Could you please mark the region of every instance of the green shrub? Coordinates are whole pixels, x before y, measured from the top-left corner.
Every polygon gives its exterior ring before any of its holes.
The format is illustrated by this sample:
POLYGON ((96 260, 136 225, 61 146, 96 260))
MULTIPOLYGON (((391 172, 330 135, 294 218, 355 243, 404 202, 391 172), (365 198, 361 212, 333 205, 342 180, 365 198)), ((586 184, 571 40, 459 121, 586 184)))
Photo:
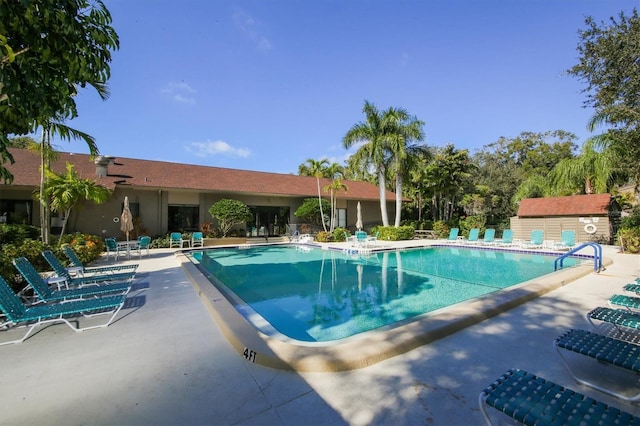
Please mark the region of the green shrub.
POLYGON ((150 244, 150 248, 168 248, 169 246, 170 235, 168 233, 167 235, 158 237, 154 239, 153 238, 150 244))
POLYGON ((336 242, 342 242, 346 241, 347 237, 350 236, 350 235, 349 231, 344 228, 339 227, 335 229, 334 228, 333 237, 333 241, 336 242))
POLYGON ((36 227, 28 225, 14 224, 0 224, 0 245, 9 243, 13 243, 17 241, 21 241, 25 239, 38 239, 40 235, 40 229, 36 227))
POLYGON ((452 227, 447 222, 443 221, 436 221, 434 222, 433 223, 433 229, 435 232, 437 237, 440 238, 447 238, 449 234, 452 227))
MULTIPOLYGON (((75 233, 64 235, 60 242, 60 246, 65 245, 65 244, 71 247, 82 263, 86 264, 92 262, 100 256, 105 249, 104 241, 99 236, 79 233, 75 233)), ((66 256, 61 256, 61 260, 66 259, 66 256)))
POLYGON ((19 257, 23 257, 27 258, 34 268, 40 272, 52 270, 41 254, 45 250, 51 250, 59 259, 61 253, 52 246, 44 245, 40 240, 26 239, 22 239, 24 240, 2 245, 2 251, 0 254, 0 273, 10 285, 14 291, 20 291, 25 285, 24 280, 12 264, 13 259, 19 257))
POLYGON ((640 253, 640 226, 634 228, 620 229, 617 234, 617 241, 620 245, 623 252, 627 253, 631 253, 635 254, 640 253))
POLYGON ((409 240, 413 239, 415 231, 414 226, 403 226, 397 227, 390 226, 386 227, 380 226, 372 228, 371 233, 373 235, 378 234, 378 240, 392 241, 409 240))
POLYGON ((474 228, 479 228, 481 233, 483 233, 485 228, 486 222, 486 215, 473 215, 459 220, 460 235, 468 237, 470 230, 474 228))
POLYGON ((321 231, 322 232, 318 232, 316 236, 316 240, 319 242, 331 242, 333 238, 333 234, 329 232, 321 231))

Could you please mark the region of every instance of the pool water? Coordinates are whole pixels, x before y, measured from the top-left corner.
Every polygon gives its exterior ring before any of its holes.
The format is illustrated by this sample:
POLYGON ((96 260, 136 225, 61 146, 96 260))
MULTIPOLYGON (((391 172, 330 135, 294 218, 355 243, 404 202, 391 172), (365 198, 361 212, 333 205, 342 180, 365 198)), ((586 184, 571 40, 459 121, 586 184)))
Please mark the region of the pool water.
MULTIPOLYGON (((406 320, 416 316, 494 292, 553 272, 555 256, 507 251, 438 247, 379 252, 366 257, 352 256, 336 251, 316 249, 301 250, 295 246, 279 245, 238 249, 230 248, 199 251, 189 254, 190 258, 203 272, 235 305, 237 310, 264 332, 270 334, 279 333, 289 338, 307 342, 324 342, 336 340, 406 320)), ((568 267, 578 263, 577 259, 567 258, 564 265, 568 267)))

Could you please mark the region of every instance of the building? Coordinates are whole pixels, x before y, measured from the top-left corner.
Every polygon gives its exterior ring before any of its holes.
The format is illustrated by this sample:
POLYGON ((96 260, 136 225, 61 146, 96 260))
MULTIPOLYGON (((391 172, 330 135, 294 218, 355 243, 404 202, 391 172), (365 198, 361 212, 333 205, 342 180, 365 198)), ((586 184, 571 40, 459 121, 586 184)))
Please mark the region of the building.
MULTIPOLYGON (((198 230, 203 223, 216 223, 208 211, 212 204, 224 198, 238 199, 248 205, 253 213, 253 218, 242 231, 254 236, 283 235, 300 223, 299 219, 293 214, 306 198, 318 196, 317 179, 313 177, 251 171, 118 157, 100 156, 93 159, 87 154, 61 153, 51 167, 54 172, 63 174, 67 162, 71 163, 80 177, 93 180, 114 192, 108 202, 98 205, 88 201, 73 210, 67 224, 68 232, 80 232, 106 236, 122 237, 119 223, 124 197, 128 196, 136 227, 133 234, 163 235, 173 231, 189 232, 198 230)), ((16 164, 6 166, 14 176, 12 184, 0 184, 0 213, 7 223, 24 223, 39 226, 39 207, 33 196, 40 183, 40 159, 38 153, 11 148, 16 164)), ((342 181, 349 189, 337 193, 337 225, 354 228, 357 214, 357 202, 361 203, 365 229, 381 223, 378 186, 358 181, 342 181)), ((388 211, 391 216, 395 211, 395 194, 387 190, 388 211)), ((330 198, 322 189, 331 182, 327 179, 319 179, 323 198, 330 198)), ((53 231, 62 224, 61 217, 52 217, 53 231)))
POLYGON ((562 230, 574 230, 576 237, 576 242, 597 241, 605 243, 612 243, 619 225, 621 214, 621 209, 610 194, 590 194, 559 197, 531 198, 521 200, 516 217, 511 218, 511 228, 514 232, 514 237, 525 240, 530 238, 532 230, 538 229, 544 230, 544 239, 560 241, 562 230))

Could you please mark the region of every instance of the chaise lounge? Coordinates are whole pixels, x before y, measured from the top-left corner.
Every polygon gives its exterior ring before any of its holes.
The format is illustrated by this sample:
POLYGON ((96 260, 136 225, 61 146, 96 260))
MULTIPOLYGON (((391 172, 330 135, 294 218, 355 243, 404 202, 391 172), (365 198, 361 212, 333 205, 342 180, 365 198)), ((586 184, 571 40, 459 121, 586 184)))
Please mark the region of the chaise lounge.
POLYGON ((573 352, 592 358, 600 363, 610 365, 629 373, 634 383, 630 388, 635 388, 635 376, 640 373, 640 347, 635 344, 590 332, 585 330, 572 329, 554 340, 554 345, 567 369, 577 382, 627 401, 637 401, 640 397, 640 390, 636 388, 637 392, 630 396, 621 393, 578 376, 564 355, 562 350, 573 352))
POLYGON ((75 272, 81 275, 90 274, 102 274, 109 273, 109 274, 118 272, 127 271, 131 272, 137 269, 138 264, 119 265, 98 267, 85 267, 84 265, 70 246, 66 245, 62 247, 65 254, 73 266, 73 270, 69 270, 69 272, 75 272))
POLYGON ((480 409, 485 419, 489 425, 493 424, 486 410, 486 406, 492 407, 521 423, 527 425, 610 425, 640 425, 640 419, 626 412, 593 399, 568 388, 563 387, 543 378, 519 369, 511 369, 497 379, 493 383, 483 390, 479 397, 480 409))
POLYGON ((75 286, 80 286, 88 284, 94 284, 112 281, 132 281, 136 272, 134 271, 109 274, 100 274, 76 277, 72 277, 69 271, 65 267, 50 250, 44 250, 42 255, 52 268, 58 277, 65 282, 66 287, 75 286))
POLYGON ((24 305, 20 299, 11 289, 4 279, 0 275, 0 308, 6 317, 5 321, 0 324, 0 328, 9 328, 20 325, 28 326, 27 332, 22 338, 10 341, 0 342, 0 345, 20 343, 27 339, 37 326, 49 323, 62 322, 66 324, 76 332, 97 328, 103 328, 110 325, 124 304, 125 296, 123 295, 79 300, 61 303, 44 304, 28 307, 24 305), (110 318, 103 324, 84 327, 73 326, 66 316, 86 316, 91 313, 96 314, 112 314, 110 318))
POLYGON ((127 294, 131 288, 131 284, 125 282, 68 289, 51 290, 47 284, 30 262, 24 257, 13 259, 13 264, 37 295, 39 299, 36 303, 45 302, 43 303, 73 300, 89 297, 93 297, 116 293, 127 294))

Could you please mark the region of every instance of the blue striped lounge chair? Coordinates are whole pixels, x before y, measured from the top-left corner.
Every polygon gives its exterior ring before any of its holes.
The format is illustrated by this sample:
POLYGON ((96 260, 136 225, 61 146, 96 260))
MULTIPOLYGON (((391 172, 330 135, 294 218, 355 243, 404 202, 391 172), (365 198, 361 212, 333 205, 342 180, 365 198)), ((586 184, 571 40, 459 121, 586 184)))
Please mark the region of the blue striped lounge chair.
POLYGON ((522 248, 535 249, 542 248, 543 244, 544 234, 544 230, 531 230, 531 239, 528 241, 524 241, 521 245, 522 248))
POLYGON ((456 242, 458 238, 459 232, 459 228, 452 228, 449 233, 449 235, 445 241, 446 242, 456 242))
POLYGON ((114 281, 132 281, 136 272, 132 271, 109 274, 99 274, 76 277, 73 277, 69 271, 65 267, 50 250, 44 250, 42 255, 52 268, 53 270, 60 279, 63 279, 67 287, 74 286, 79 286, 114 281))
POLYGON ((506 247, 510 247, 514 245, 513 241, 513 237, 514 235, 512 230, 510 229, 506 229, 503 231, 502 238, 494 241, 495 244, 499 246, 506 247))
POLYGON ((597 307, 586 314, 587 319, 594 328, 596 328, 596 321, 612 324, 618 329, 622 327, 629 329, 634 332, 640 331, 640 313, 636 313, 626 309, 615 309, 603 307, 597 307))
POLYGON ((473 244, 478 243, 479 236, 479 232, 480 232, 479 228, 473 228, 469 231, 469 235, 466 242, 469 243, 473 244))
POLYGON ((126 282, 88 286, 79 288, 51 290, 48 284, 26 258, 21 257, 13 260, 13 264, 37 295, 39 299, 36 303, 41 302, 45 303, 70 300, 81 299, 91 297, 101 296, 114 293, 127 294, 131 288, 131 284, 126 282))
POLYGON ((553 248, 557 250, 567 250, 572 248, 575 244, 575 231, 571 230, 563 230, 561 233, 561 241, 554 243, 553 248))
POLYGON ((69 245, 63 246, 63 251, 71 263, 73 269, 66 268, 71 272, 75 272, 81 275, 90 274, 100 274, 132 271, 137 270, 138 264, 115 265, 99 267, 85 267, 84 265, 75 252, 69 245))
POLYGON ((481 412, 489 425, 494 424, 486 410, 487 406, 492 407, 515 420, 526 425, 581 425, 585 424, 640 425, 640 419, 617 408, 605 404, 568 388, 563 387, 543 378, 519 369, 510 369, 481 392, 479 400, 481 412))
POLYGON ((494 244, 495 240, 495 229, 491 228, 487 229, 486 229, 484 233, 483 238, 480 242, 483 244, 490 245, 494 244))
POLYGON ((27 326, 27 331, 23 337, 15 340, 0 342, 0 345, 20 343, 27 339, 37 326, 49 323, 62 322, 66 324, 76 332, 97 328, 102 328, 110 325, 124 304, 126 296, 122 295, 78 300, 61 303, 53 303, 37 305, 28 307, 24 305, 20 299, 11 289, 4 279, 0 276, 0 309, 5 316, 4 321, 0 323, 0 329, 5 327, 10 328, 23 325, 27 326), (99 314, 112 314, 104 324, 83 327, 75 326, 66 318, 70 316, 92 316, 99 314))
POLYGON ((640 373, 640 347, 635 344, 590 332, 585 330, 572 329, 554 340, 554 345, 567 369, 577 382, 627 401, 637 401, 640 397, 640 390, 633 385, 628 387, 635 390, 633 394, 624 394, 597 383, 591 381, 585 377, 579 376, 571 366, 568 360, 563 354, 563 350, 590 357, 602 364, 610 365, 628 373, 635 385, 635 377, 640 373))

